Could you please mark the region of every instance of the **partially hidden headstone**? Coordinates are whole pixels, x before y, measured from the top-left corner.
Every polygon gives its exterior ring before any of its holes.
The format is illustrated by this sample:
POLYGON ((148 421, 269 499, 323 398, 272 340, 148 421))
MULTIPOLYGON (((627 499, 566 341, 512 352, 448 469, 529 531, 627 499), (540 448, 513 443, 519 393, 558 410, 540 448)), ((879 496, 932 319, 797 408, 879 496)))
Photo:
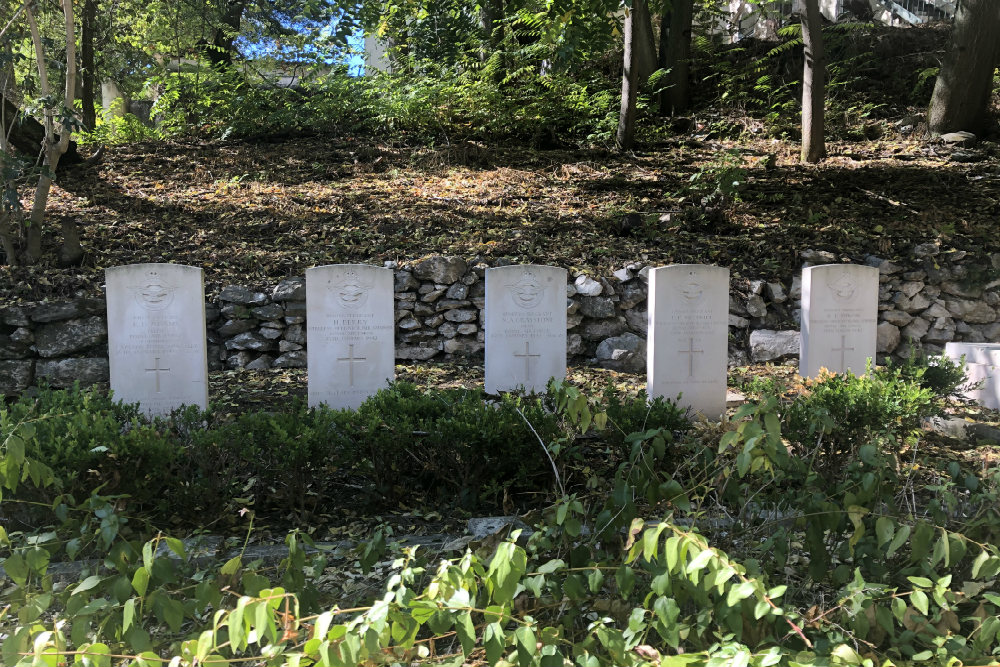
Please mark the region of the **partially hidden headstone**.
POLYGON ((945 346, 945 357, 959 363, 964 355, 968 389, 963 390, 963 396, 976 401, 988 409, 1000 410, 1000 344, 980 343, 948 342, 945 346))
POLYGON ((650 399, 660 397, 675 399, 680 395, 679 404, 715 420, 725 413, 727 390, 729 292, 729 270, 721 267, 691 264, 670 266, 652 269, 649 274, 647 356, 647 393, 650 399))
POLYGON ((528 391, 543 392, 551 378, 564 379, 566 371, 567 339, 567 314, 567 270, 557 267, 529 265, 513 265, 486 270, 485 340, 485 389, 489 394, 523 388, 528 391))
POLYGON ((879 271, 875 267, 845 264, 816 265, 802 270, 801 340, 799 372, 802 377, 816 377, 822 367, 833 373, 851 372, 857 375, 865 374, 869 358, 874 361, 876 355, 879 271))
POLYGON ((357 408, 369 397, 394 379, 394 363, 393 270, 366 265, 342 264, 309 268, 306 273, 308 401, 311 408, 323 404, 335 409, 357 408))
POLYGON ((106 268, 108 335, 110 382, 116 399, 129 403, 138 403, 142 411, 151 416, 164 415, 185 404, 206 409, 208 395, 205 303, 202 268, 160 263, 149 263, 106 268))

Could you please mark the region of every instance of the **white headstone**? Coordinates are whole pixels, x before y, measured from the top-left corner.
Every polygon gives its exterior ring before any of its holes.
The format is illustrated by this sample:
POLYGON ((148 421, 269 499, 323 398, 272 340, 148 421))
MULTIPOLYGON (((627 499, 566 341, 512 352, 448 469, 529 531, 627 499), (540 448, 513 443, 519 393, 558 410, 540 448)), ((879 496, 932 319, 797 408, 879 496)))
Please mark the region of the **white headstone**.
POLYGON ((306 270, 307 352, 309 405, 313 407, 323 404, 335 409, 358 408, 368 397, 394 380, 394 308, 393 273, 392 269, 363 265, 344 264, 317 267, 306 270))
POLYGON ((948 342, 945 347, 945 356, 956 362, 965 357, 966 384, 973 386, 962 393, 965 397, 977 401, 986 408, 1000 410, 1000 344, 948 342))
POLYGON ((486 269, 485 336, 485 388, 489 394, 521 388, 542 393, 551 378, 564 379, 566 370, 567 340, 566 328, 567 288, 567 273, 565 269, 550 266, 517 265, 486 269))
POLYGON ((647 392, 650 398, 662 396, 673 400, 680 394, 679 404, 715 420, 725 413, 727 388, 729 293, 729 270, 721 267, 691 264, 670 266, 653 269, 649 274, 647 357, 647 392))
POLYGON ((128 403, 139 403, 142 410, 149 415, 165 415, 182 405, 195 405, 206 410, 208 397, 205 304, 202 268, 182 265, 151 263, 107 268, 106 273, 110 379, 115 398, 128 403))
POLYGON ((815 377, 823 367, 834 373, 851 372, 858 376, 866 373, 867 361, 876 357, 879 272, 877 268, 858 265, 834 264, 803 268, 801 295, 801 339, 799 373, 804 377, 815 377))

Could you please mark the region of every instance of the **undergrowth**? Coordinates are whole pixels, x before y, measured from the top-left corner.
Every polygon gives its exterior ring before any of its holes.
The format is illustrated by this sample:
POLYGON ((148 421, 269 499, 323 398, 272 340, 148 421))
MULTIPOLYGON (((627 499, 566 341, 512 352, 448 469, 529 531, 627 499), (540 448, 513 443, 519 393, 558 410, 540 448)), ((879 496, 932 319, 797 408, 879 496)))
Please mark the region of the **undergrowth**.
MULTIPOLYGON (((996 664, 1000 651, 999 470, 975 470, 922 452, 919 419, 940 410, 954 383, 921 386, 922 373, 877 369, 863 377, 823 376, 794 400, 764 396, 721 423, 689 422, 671 404, 587 396, 573 386, 555 382, 545 397, 509 397, 497 405, 465 392, 420 392, 403 384, 376 396, 366 417, 293 408, 287 415, 246 415, 241 434, 249 461, 278 439, 289 449, 287 466, 314 458, 323 433, 387 431, 367 448, 416 449, 422 424, 439 430, 434 448, 465 447, 459 440, 482 436, 484 467, 521 478, 529 456, 539 464, 522 482, 550 490, 550 501, 525 517, 533 530, 502 533, 452 554, 396 545, 381 532, 355 552, 366 569, 379 559, 389 571, 381 593, 356 599, 331 599, 321 586, 327 556, 298 531, 287 538, 287 555, 276 568, 250 558, 244 548, 210 561, 190 556, 187 545, 124 518, 131 499, 97 493, 80 503, 58 496, 46 523, 1 534, 7 575, 17 584, 4 589, 4 664, 122 664, 222 665, 237 662, 266 665, 459 664, 532 665, 827 665, 996 664), (68 586, 56 581, 50 562, 99 553, 68 586), (522 445, 511 441, 527 422, 535 429, 522 445), (486 415, 495 415, 470 436, 469 423, 486 415)), ((68 412, 38 414, 16 407, 3 411, 3 505, 64 483, 40 457, 50 451, 36 442, 41 424, 68 412)), ((213 429, 189 415, 148 425, 189 444, 213 429)), ((442 481, 408 451, 399 473, 406 485, 442 481)), ((136 415, 85 393, 45 399, 53 406, 89 399, 88 409, 136 415)))

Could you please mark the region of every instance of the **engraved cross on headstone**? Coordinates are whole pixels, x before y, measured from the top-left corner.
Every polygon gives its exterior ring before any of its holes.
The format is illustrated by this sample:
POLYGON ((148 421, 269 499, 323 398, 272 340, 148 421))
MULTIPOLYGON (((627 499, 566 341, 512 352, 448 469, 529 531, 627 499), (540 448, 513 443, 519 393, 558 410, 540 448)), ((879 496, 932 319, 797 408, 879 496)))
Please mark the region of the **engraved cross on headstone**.
POLYGON ((154 367, 145 369, 146 372, 155 372, 155 389, 156 393, 161 393, 160 382, 160 372, 168 372, 171 370, 168 368, 160 368, 160 358, 155 356, 154 361, 154 367))
POLYGON ((846 334, 841 334, 841 348, 832 348, 832 352, 840 352, 840 365, 838 373, 846 371, 845 355, 845 351, 854 351, 855 347, 846 348, 846 334))
POLYGON ((353 373, 354 363, 360 363, 368 360, 364 357, 354 357, 354 345, 349 343, 349 354, 347 357, 337 358, 337 362, 347 362, 349 370, 349 386, 354 387, 354 380, 353 373))
POLYGON ((530 368, 529 366, 531 358, 538 358, 542 355, 538 354, 530 354, 530 342, 525 340, 525 353, 521 354, 515 353, 514 355, 515 357, 524 358, 525 364, 525 379, 529 378, 530 372, 530 368))
POLYGON ((694 344, 694 337, 689 337, 689 345, 687 350, 680 350, 679 353, 688 355, 689 363, 689 373, 688 378, 693 377, 693 362, 695 354, 703 354, 705 350, 695 349, 694 344))

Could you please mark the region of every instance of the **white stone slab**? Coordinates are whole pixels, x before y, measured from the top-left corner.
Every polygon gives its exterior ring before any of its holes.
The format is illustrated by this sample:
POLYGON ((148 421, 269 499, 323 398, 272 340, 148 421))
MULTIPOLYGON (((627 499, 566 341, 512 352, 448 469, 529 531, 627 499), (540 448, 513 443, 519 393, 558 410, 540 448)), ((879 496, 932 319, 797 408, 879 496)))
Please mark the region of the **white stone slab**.
POLYGON ((803 377, 815 377, 823 367, 834 373, 851 372, 859 376, 866 372, 867 361, 876 357, 879 273, 877 268, 851 264, 833 264, 803 268, 802 281, 801 342, 799 372, 803 377))
POLYGON ((394 379, 394 317, 393 270, 366 265, 343 264, 317 267, 306 270, 308 397, 311 408, 323 404, 335 409, 357 408, 369 397, 394 379))
POLYGON ((488 393, 514 390, 522 387, 529 391, 543 392, 550 378, 564 379, 566 371, 567 339, 566 295, 567 273, 565 269, 550 266, 519 265, 486 269, 485 354, 485 388, 488 393))
POLYGON ((729 303, 729 270, 721 267, 691 264, 670 266, 652 269, 649 273, 647 348, 647 393, 650 398, 666 397, 711 419, 717 419, 725 413, 727 396, 728 331, 729 303))
POLYGON ((206 410, 208 396, 205 303, 202 268, 183 265, 152 263, 106 268, 106 276, 110 379, 115 398, 130 403, 139 403, 142 410, 149 415, 166 415, 182 405, 194 405, 206 410))
POLYGON ((961 394, 965 397, 976 401, 986 408, 1000 410, 1000 344, 980 343, 948 342, 945 346, 945 356, 956 362, 965 357, 966 384, 971 387, 961 394))

